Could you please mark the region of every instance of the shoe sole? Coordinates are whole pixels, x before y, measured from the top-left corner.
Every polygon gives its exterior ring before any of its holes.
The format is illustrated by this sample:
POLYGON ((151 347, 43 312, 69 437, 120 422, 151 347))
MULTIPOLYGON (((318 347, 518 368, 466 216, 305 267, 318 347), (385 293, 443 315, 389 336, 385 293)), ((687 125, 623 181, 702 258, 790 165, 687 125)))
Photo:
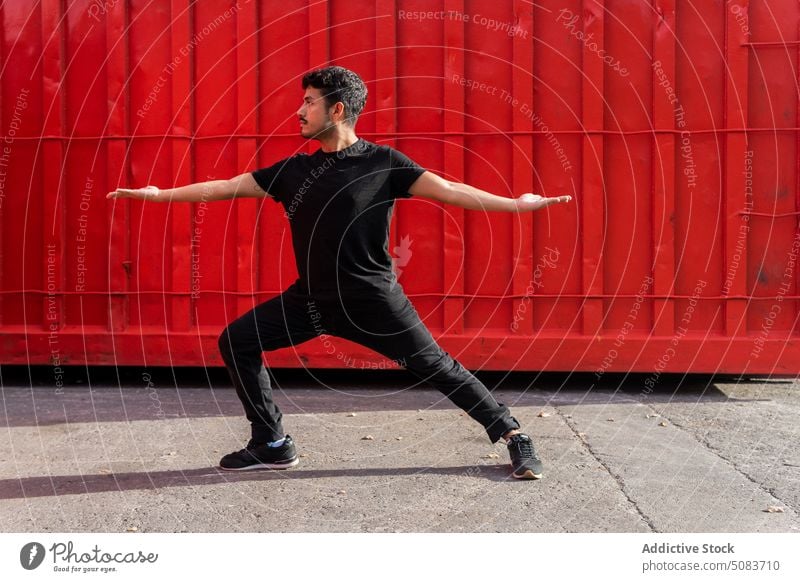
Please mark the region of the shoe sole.
POLYGON ((299 459, 296 458, 290 461, 281 463, 263 464, 258 464, 250 465, 245 467, 237 468, 224 467, 220 465, 219 468, 226 471, 246 471, 272 469, 287 469, 295 466, 299 464, 299 459))
POLYGON ((522 474, 512 473, 513 477, 520 479, 542 479, 542 473, 535 473, 529 469, 522 474))

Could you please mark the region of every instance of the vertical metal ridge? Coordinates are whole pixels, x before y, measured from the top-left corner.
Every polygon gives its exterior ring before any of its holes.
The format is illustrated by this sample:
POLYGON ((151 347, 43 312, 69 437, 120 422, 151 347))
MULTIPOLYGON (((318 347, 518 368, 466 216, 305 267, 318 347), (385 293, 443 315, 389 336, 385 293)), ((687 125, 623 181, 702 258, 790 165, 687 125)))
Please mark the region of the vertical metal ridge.
MULTIPOLYGON (((330 53, 329 36, 330 18, 328 0, 308 0, 308 11, 309 33, 308 37, 310 66, 308 68, 314 69, 328 65, 330 62, 330 53)), ((312 153, 316 148, 312 140, 308 140, 306 146, 307 152, 312 153)))
MULTIPOLYGON (((380 107, 376 110, 375 116, 376 122, 374 131, 378 134, 394 134, 397 129, 397 108, 398 104, 397 91, 397 20, 394 16, 396 12, 396 0, 376 0, 375 27, 375 36, 377 53, 376 64, 376 94, 375 104, 380 107), (390 53, 393 58, 387 58, 390 53), (377 100, 380 95, 381 101, 377 100)), ((392 139, 386 142, 393 147, 396 145, 396 140, 392 139)))
MULTIPOLYGON (((529 131, 529 135, 515 133, 512 138, 512 174, 513 196, 517 197, 533 190, 533 169, 531 165, 535 165, 533 143, 533 119, 520 113, 517 108, 511 106, 512 116, 512 129, 516 132, 529 131)), ((527 293, 533 277, 533 246, 534 242, 533 233, 534 217, 532 213, 515 215, 516 221, 513 230, 513 294, 520 295, 527 293)), ((529 40, 515 34, 513 40, 512 95, 521 103, 529 104, 535 109, 533 89, 533 67, 534 57, 533 38, 529 40)), ((512 333, 518 333, 523 336, 533 335, 533 318, 534 302, 528 298, 519 298, 514 300, 512 314, 525 313, 524 317, 519 318, 512 333)), ((528 22, 533 37, 533 6, 527 0, 515 0, 513 13, 517 16, 520 26, 528 22)))
MULTIPOLYGON (((172 291, 181 292, 190 292, 192 288, 191 270, 192 258, 191 241, 194 227, 193 204, 178 203, 170 205, 169 214, 171 237, 171 259, 170 280, 172 291)), ((184 106, 187 98, 192 102, 194 98, 193 72, 195 51, 192 49, 188 63, 179 63, 171 74, 169 105, 172 127, 168 128, 171 135, 194 135, 194 130, 192 110, 184 106)), ((172 59, 177 58, 181 47, 185 47, 192 38, 193 19, 192 6, 190 0, 170 0, 170 54, 172 59)), ((192 148, 191 140, 165 138, 170 141, 170 170, 173 187, 190 183, 194 177, 190 163, 192 148)), ((187 332, 193 324, 193 307, 196 301, 190 296, 174 295, 166 299, 170 305, 167 327, 172 331, 187 332)))
MULTIPOLYGON (((4 256, 4 251, 3 238, 2 234, 5 230, 5 220, 4 202, 0 197, 0 275, 6 267, 4 256)), ((0 63, 6 63, 4 50, 5 46, 5 4, 0 2, 0 63)), ((0 326, 3 326, 5 305, 4 307, 5 289, 4 278, 0 276, 0 326)), ((0 82, 0 112, 2 112, 5 97, 3 89, 2 82, 0 82)), ((0 132, 2 129, 2 117, 0 114, 0 132)))
MULTIPOLYGON (((741 226, 749 224, 749 216, 738 214, 746 208, 744 165, 748 144, 747 132, 725 132, 723 198, 725 211, 724 230, 725 252, 724 268, 726 285, 730 271, 734 270, 729 287, 729 295, 744 296, 747 292, 747 252, 749 236, 744 236, 744 244, 738 264, 734 265, 732 260, 736 253, 737 244, 741 245, 741 226)), ((724 93, 724 127, 747 127, 748 95, 748 70, 749 48, 743 44, 747 39, 732 10, 725 5, 726 16, 725 39, 725 58, 728 68, 724 93)), ((724 301, 726 337, 743 337, 747 335, 747 299, 729 298, 724 301)), ((738 0, 738 4, 749 23, 749 0, 738 0)))
MULTIPOLYGON (((582 157, 581 209, 582 233, 582 287, 585 295, 603 294, 604 290, 603 258, 605 210, 604 165, 604 135, 588 132, 583 138, 582 157)), ((581 89, 582 101, 582 123, 585 130, 604 130, 604 63, 583 45, 581 69, 583 73, 581 89)), ((602 50, 605 44, 604 31, 605 9, 603 0, 583 0, 583 14, 592 13, 593 19, 584 19, 584 35, 593 34, 598 50, 602 50)), ((583 305, 583 334, 592 337, 602 333, 604 317, 604 299, 586 299, 583 305)))
MULTIPOLYGON (((464 209, 457 207, 445 208, 442 221, 443 249, 444 291, 449 290, 457 296, 444 299, 443 327, 451 334, 464 334, 464 312, 465 302, 462 296, 465 292, 464 261, 465 230, 464 209)), ((456 75, 463 79, 465 72, 464 43, 465 39, 464 22, 460 19, 444 19, 444 47, 445 55, 444 80, 444 131, 464 132, 465 121, 465 89, 461 84, 448 81, 456 75)), ((463 179, 465 175, 465 139, 462 134, 449 139, 445 144, 444 168, 446 177, 457 176, 463 179)), ((445 0, 444 10, 450 13, 464 14, 464 0, 445 0)))
MULTIPOLYGON (((677 94, 676 69, 676 51, 677 33, 676 0, 655 0, 655 16, 657 20, 653 32, 653 62, 652 66, 653 98, 653 122, 654 134, 652 158, 653 202, 653 283, 651 287, 657 295, 668 295, 672 293, 675 277, 675 186, 676 158, 675 154, 676 140, 674 133, 659 133, 658 130, 673 130, 675 126, 674 106, 667 94, 659 85, 659 74, 663 75, 677 94)), ((672 336, 675 327, 674 299, 653 299, 653 331, 655 335, 672 336)))
MULTIPOLYGON (((795 120, 794 127, 800 127, 800 18, 798 18, 797 23, 795 44, 797 45, 795 64, 796 77, 795 80, 795 87, 798 92, 798 98, 795 102, 795 120)), ((794 169, 796 175, 795 180, 795 212, 800 211, 800 132, 797 132, 795 142, 796 152, 795 150, 796 162, 794 169)), ((789 331, 789 335, 797 335, 800 324, 800 302, 794 301, 794 307, 796 314, 792 327, 789 331)), ((800 279, 800 273, 796 273, 794 277, 795 293, 797 292, 798 282, 800 279)), ((795 229, 800 229, 800 216, 798 216, 798 220, 795 224, 795 229)), ((749 60, 749 50, 748 52, 748 62, 749 60)))
MULTIPOLYGON (((243 4, 236 14, 237 39, 236 56, 236 82, 237 102, 236 131, 252 135, 257 133, 256 113, 257 73, 257 46, 258 24, 257 3, 243 4)), ((258 271, 256 226, 259 207, 259 200, 252 198, 236 200, 237 242, 237 291, 255 292, 258 279, 258 271)), ((256 155, 256 138, 235 137, 237 150, 237 172, 246 172, 256 155)), ((253 296, 237 295, 237 313, 244 313, 253 307, 253 296)))
MULTIPOLYGON (((44 57, 42 63, 42 90, 44 119, 42 134, 64 136, 63 126, 66 109, 64 69, 66 33, 63 29, 64 17, 62 0, 43 0, 41 4, 42 18, 42 37, 44 57)), ((43 168, 43 214, 42 229, 44 253, 42 264, 44 286, 47 290, 47 258, 50 245, 54 246, 56 259, 54 271, 57 291, 64 291, 64 266, 63 222, 64 208, 63 175, 65 168, 63 140, 46 140, 42 147, 43 154, 40 158, 43 168)), ((63 296, 58 294, 52 298, 55 306, 53 319, 48 319, 47 299, 43 302, 40 326, 44 331, 56 331, 63 328, 65 317, 63 296)))
MULTIPOLYGON (((112 6, 106 15, 107 30, 106 35, 106 46, 109 56, 106 62, 108 96, 116 96, 114 109, 109 114, 108 130, 111 135, 130 135, 130 103, 128 85, 130 81, 129 68, 129 43, 128 2, 120 2, 112 6)), ((125 269, 127 257, 127 241, 129 237, 128 219, 129 199, 111 200, 107 205, 109 232, 108 280, 110 292, 115 293, 108 298, 108 315, 107 328, 112 332, 124 331, 129 325, 128 298, 129 282, 125 269)), ((127 169, 131 166, 126 159, 128 152, 128 137, 107 140, 108 175, 118 182, 122 179, 122 186, 127 186, 127 169)), ((118 185, 110 182, 109 189, 115 189, 118 185)))
MULTIPOLYGON (((375 133, 379 135, 386 134, 392 135, 396 132, 398 99, 397 90, 397 35, 396 0, 376 0, 374 17, 375 29, 375 44, 377 52, 375 78, 376 94, 373 99, 376 108, 375 117, 375 133)), ((394 216, 390 229, 389 248, 394 249, 398 244, 398 232, 404 218, 401 205, 396 205, 394 216)), ((382 142, 391 147, 397 147, 396 138, 382 142)))

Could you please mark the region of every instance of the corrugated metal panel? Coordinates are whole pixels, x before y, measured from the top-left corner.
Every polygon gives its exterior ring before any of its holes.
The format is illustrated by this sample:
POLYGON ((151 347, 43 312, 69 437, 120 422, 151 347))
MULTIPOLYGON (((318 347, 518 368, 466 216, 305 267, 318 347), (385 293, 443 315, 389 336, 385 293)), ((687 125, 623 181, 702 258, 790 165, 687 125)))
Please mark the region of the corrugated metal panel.
MULTIPOLYGON (((218 0, 27 2, 10 0, 0 6, 2 145, 0 152, 0 319, 3 363, 219 365, 215 341, 225 323, 285 288, 295 277, 287 223, 276 205, 257 201, 163 205, 104 199, 117 185, 177 185, 237 175, 317 144, 302 142, 294 123, 303 72, 332 62, 354 69, 367 81, 370 96, 357 130, 362 137, 396 146, 433 171, 501 195, 573 193, 575 203, 528 215, 487 214, 413 200, 399 202, 391 234, 403 286, 442 345, 470 368, 603 371, 793 373, 800 371, 797 337, 798 169, 798 4, 795 0, 763 1, 590 0, 565 2, 484 1, 268 2, 218 0)), ((316 341, 269 355, 274 366, 342 366, 316 341)), ((379 362, 378 356, 351 344, 354 357, 379 362)))

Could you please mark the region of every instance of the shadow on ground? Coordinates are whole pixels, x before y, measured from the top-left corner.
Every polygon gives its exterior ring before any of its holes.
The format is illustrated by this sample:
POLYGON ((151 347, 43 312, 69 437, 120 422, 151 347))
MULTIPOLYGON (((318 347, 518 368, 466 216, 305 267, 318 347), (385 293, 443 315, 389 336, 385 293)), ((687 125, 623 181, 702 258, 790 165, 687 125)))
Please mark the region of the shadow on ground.
MULTIPOLYGON (((54 389, 53 368, 44 366, 4 366, 0 378, 4 408, 0 423, 4 427, 36 426, 88 422, 123 422, 172 418, 195 418, 242 415, 242 409, 226 371, 220 368, 172 368, 104 367, 100 368, 64 367, 64 388, 54 389)), ((730 398, 716 383, 735 383, 743 379, 733 376, 663 374, 652 391, 643 390, 646 374, 605 374, 599 382, 593 373, 477 372, 477 376, 508 406, 534 406, 605 402, 610 398, 657 403, 670 402, 691 402, 750 401, 730 398)), ((430 409, 449 409, 454 406, 445 398, 432 398, 427 385, 421 384, 406 371, 319 370, 271 369, 276 403, 288 414, 430 409)))
POLYGON ((291 480, 323 479, 342 477, 358 479, 370 477, 396 477, 426 474, 444 476, 464 476, 495 481, 514 481, 504 465, 484 465, 479 472, 474 465, 466 466, 439 466, 356 468, 313 470, 294 469, 287 476, 280 470, 236 472, 223 471, 214 467, 172 471, 120 472, 112 474, 62 475, 28 477, 0 480, 0 496, 1 500, 65 495, 138 490, 151 490, 169 487, 201 486, 228 483, 291 480))

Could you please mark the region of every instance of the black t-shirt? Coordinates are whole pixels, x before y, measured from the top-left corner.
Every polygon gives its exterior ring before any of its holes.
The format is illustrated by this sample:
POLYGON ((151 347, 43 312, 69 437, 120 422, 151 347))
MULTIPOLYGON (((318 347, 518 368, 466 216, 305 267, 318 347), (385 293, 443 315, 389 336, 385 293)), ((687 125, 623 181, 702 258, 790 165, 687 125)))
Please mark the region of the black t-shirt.
POLYGON ((395 198, 410 198, 409 188, 425 170, 397 149, 360 139, 349 147, 339 151, 326 153, 320 149, 311 154, 299 153, 265 168, 252 172, 254 179, 275 201, 282 204, 290 225, 299 278, 297 282, 303 292, 322 298, 356 298, 386 294, 397 284, 388 250, 389 229, 395 198))

